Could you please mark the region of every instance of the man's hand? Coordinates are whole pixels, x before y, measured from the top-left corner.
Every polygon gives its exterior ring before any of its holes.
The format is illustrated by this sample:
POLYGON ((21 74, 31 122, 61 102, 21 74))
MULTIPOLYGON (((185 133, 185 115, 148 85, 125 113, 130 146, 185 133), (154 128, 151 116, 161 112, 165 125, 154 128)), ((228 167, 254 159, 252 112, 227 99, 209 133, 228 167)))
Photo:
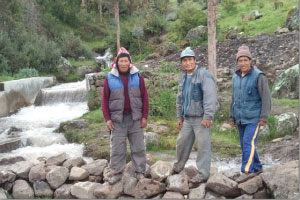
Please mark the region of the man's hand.
POLYGON ((260 120, 258 124, 260 128, 260 126, 265 126, 266 125, 266 121, 260 120))
POLYGON ((178 120, 176 125, 177 129, 181 129, 182 127, 183 121, 182 120, 178 120))
POLYGON ((230 121, 230 125, 233 126, 237 125, 236 124, 234 119, 231 119, 230 121))
POLYGON ((147 119, 146 118, 142 118, 141 121, 141 128, 145 128, 147 125, 147 119))
POLYGON ((210 128, 211 124, 211 120, 203 119, 201 123, 205 128, 210 128))
POLYGON ((111 131, 115 130, 114 129, 114 125, 112 121, 113 120, 108 120, 106 123, 107 128, 111 131))

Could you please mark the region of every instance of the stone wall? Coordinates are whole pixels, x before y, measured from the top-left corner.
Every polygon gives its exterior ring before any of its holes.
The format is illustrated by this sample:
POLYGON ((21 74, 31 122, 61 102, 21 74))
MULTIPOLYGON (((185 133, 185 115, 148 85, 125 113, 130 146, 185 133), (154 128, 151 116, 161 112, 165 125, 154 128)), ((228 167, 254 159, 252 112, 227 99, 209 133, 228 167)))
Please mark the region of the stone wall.
POLYGON ((100 73, 97 73, 86 75, 87 87, 88 88, 90 97, 88 103, 89 111, 94 110, 100 107, 101 105, 101 101, 103 89, 104 81, 106 77, 107 74, 102 72, 98 72, 100 73))

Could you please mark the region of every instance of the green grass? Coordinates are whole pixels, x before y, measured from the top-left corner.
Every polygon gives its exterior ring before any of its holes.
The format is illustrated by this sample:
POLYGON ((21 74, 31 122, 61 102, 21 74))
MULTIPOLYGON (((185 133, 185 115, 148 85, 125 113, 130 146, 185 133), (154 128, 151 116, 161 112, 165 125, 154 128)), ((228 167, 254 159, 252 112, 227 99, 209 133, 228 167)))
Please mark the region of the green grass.
POLYGON ((0 82, 8 81, 18 79, 16 77, 1 75, 0 76, 0 82))
POLYGON ((104 122, 104 119, 103 114, 101 108, 98 109, 93 111, 91 111, 89 112, 84 114, 84 115, 79 118, 82 119, 88 119, 90 124, 96 123, 100 123, 104 122))
POLYGON ((284 98, 282 99, 272 98, 272 102, 276 104, 285 105, 286 105, 291 108, 299 108, 299 100, 297 99, 284 99, 284 98))
POLYGON ((69 59, 70 62, 73 67, 87 66, 91 66, 96 67, 97 65, 95 60, 93 59, 85 60, 81 60, 69 59))
POLYGON ((86 46, 89 50, 93 51, 92 50, 102 47, 106 46, 106 44, 104 40, 96 40, 94 41, 83 41, 84 46, 86 46))
POLYGON ((263 2, 260 0, 252 0, 255 3, 251 4, 251 0, 243 0, 243 2, 237 3, 237 7, 236 11, 229 13, 224 10, 221 3, 217 7, 217 13, 221 13, 222 18, 216 22, 222 32, 226 31, 230 27, 238 26, 240 32, 244 32, 244 35, 255 35, 261 32, 268 33, 273 33, 279 27, 283 27, 287 17, 289 10, 294 6, 298 5, 298 0, 282 0, 283 6, 276 10, 274 8, 274 0, 264 0, 263 2), (257 10, 264 15, 259 19, 252 21, 248 21, 242 22, 242 16, 244 13, 247 17, 252 10, 257 10))

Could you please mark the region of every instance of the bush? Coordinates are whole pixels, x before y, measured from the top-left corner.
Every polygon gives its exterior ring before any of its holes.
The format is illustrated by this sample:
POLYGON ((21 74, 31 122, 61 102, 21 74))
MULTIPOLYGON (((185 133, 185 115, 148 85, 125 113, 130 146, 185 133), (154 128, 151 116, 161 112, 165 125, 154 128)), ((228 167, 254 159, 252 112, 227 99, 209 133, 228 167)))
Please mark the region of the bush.
POLYGON ((159 69, 159 71, 165 73, 175 73, 177 72, 176 68, 178 65, 178 63, 176 62, 172 62, 174 61, 170 62, 164 61, 160 64, 159 69))
POLYGON ((158 13, 152 12, 148 12, 145 17, 146 19, 146 23, 144 27, 146 33, 151 35, 158 34, 159 34, 165 29, 166 25, 166 21, 164 17, 157 14, 158 13))
POLYGON ((25 69, 21 69, 18 73, 17 76, 21 78, 25 78, 34 77, 40 76, 39 75, 38 71, 32 68, 23 68, 25 69))
POLYGON ((225 0, 222 4, 223 7, 227 13, 231 13, 236 11, 237 9, 237 4, 236 0, 225 0))
POLYGON ((69 32, 69 33, 64 32, 58 39, 57 37, 57 41, 61 49, 62 56, 67 58, 71 57, 76 59, 81 56, 88 57, 86 58, 91 58, 91 52, 85 47, 83 45, 80 39, 80 37, 76 36, 73 32, 69 32))
POLYGON ((0 54, 0 74, 3 75, 8 75, 9 68, 8 65, 7 61, 8 62, 6 58, 0 54))

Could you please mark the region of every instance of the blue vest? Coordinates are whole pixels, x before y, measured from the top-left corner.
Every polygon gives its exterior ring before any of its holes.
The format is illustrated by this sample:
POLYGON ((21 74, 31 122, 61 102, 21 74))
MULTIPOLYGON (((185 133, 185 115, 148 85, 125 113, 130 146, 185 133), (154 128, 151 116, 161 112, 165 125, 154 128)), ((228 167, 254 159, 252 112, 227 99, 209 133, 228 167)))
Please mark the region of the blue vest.
POLYGON ((258 83, 258 78, 261 73, 264 73, 259 70, 253 68, 242 78, 240 75, 236 74, 233 77, 233 98, 232 113, 235 120, 237 124, 243 124, 258 123, 261 112, 262 103, 259 95, 257 81, 258 83))
MULTIPOLYGON (((110 73, 109 72, 107 77, 108 83, 108 85, 110 90, 109 105, 109 109, 111 116, 112 121, 118 122, 122 122, 123 120, 123 115, 125 100, 124 90, 124 86, 122 81, 119 77, 114 75, 110 73)), ((132 114, 132 116, 133 120, 137 120, 141 119, 142 115, 142 107, 143 105, 140 90, 140 78, 138 73, 134 73, 136 74, 130 74, 128 82, 128 92, 132 114)))

